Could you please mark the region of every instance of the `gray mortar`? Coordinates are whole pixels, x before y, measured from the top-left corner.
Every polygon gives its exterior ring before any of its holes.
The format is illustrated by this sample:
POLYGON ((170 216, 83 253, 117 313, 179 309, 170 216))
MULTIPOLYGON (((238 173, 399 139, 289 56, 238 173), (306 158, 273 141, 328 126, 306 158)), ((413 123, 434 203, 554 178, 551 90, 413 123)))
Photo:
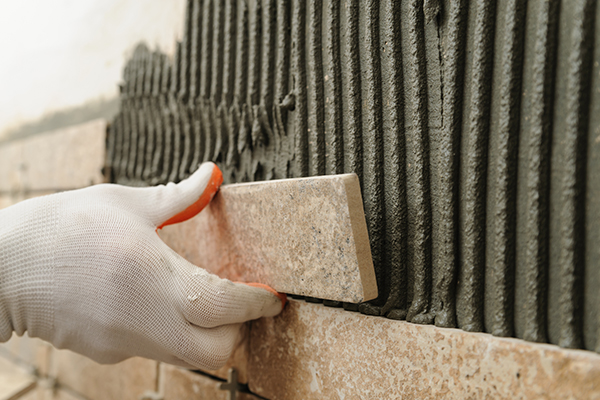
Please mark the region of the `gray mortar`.
MULTIPOLYGON (((591 350, 600 348, 600 245, 600 178, 600 34, 596 21, 600 16, 596 0, 578 0, 563 4, 558 0, 481 0, 336 1, 332 0, 188 0, 183 38, 173 60, 141 46, 125 67, 121 110, 109 128, 107 164, 117 182, 139 186, 186 178, 202 161, 213 160, 220 164, 227 182, 355 172, 360 178, 380 297, 359 307, 363 313, 538 341, 591 350)), ((356 305, 344 304, 344 308, 356 310, 356 305)))

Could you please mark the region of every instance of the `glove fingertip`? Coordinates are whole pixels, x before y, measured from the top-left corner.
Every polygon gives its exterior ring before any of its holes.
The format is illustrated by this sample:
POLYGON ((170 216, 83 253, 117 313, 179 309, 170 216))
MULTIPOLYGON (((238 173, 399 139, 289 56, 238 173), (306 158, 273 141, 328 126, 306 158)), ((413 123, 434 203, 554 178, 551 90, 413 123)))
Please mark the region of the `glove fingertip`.
POLYGON ((208 182, 204 190, 196 201, 183 211, 170 218, 158 226, 157 229, 161 229, 165 226, 182 222, 192 218, 204 209, 212 199, 223 182, 223 176, 221 171, 215 164, 211 163, 213 168, 208 182))
POLYGON ((235 282, 237 283, 241 283, 246 285, 249 286, 263 289, 268 291, 280 299, 282 305, 282 309, 284 308, 287 302, 287 297, 285 293, 281 293, 276 291, 276 290, 265 284, 254 282, 235 282))

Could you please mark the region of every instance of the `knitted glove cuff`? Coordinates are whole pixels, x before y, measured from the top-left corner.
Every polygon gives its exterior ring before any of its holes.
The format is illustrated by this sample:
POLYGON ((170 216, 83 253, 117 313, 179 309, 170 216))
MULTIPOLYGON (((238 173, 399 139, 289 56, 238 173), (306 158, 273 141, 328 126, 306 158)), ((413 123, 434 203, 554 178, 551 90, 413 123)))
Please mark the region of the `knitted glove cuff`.
POLYGON ((7 341, 11 336, 13 331, 21 335, 27 330, 30 336, 50 338, 53 332, 54 316, 54 277, 57 231, 59 216, 57 201, 61 196, 32 199, 0 211, 0 218, 3 222, 0 228, 0 316, 2 323, 0 329, 0 341, 7 341))

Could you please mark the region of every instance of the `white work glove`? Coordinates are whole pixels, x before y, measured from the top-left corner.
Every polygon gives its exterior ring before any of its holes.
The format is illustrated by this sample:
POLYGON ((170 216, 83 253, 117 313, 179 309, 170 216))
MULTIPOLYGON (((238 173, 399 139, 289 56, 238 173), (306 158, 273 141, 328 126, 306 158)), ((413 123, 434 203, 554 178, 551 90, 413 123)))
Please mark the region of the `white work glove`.
POLYGON ((166 245, 156 233, 157 228, 191 218, 208 203, 222 182, 221 171, 212 163, 205 163, 189 178, 177 184, 147 188, 136 188, 107 184, 31 199, 0 211, 0 341, 7 341, 14 331, 21 336, 26 330, 30 336, 42 338, 60 348, 70 349, 102 363, 114 363, 133 356, 141 356, 189 368, 218 369, 230 356, 242 322, 265 316, 274 316, 282 310, 285 298, 267 290, 221 279, 186 261, 166 245))

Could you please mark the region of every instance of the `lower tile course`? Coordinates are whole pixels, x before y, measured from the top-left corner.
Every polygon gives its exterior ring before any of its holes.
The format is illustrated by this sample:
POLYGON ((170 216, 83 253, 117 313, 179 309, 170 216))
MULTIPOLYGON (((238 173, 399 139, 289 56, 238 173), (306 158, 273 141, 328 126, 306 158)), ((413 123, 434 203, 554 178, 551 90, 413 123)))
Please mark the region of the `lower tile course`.
MULTIPOLYGON (((219 389, 222 382, 213 378, 180 368, 165 364, 161 364, 160 369, 161 376, 160 383, 160 393, 164 396, 164 400, 194 399, 195 400, 229 400, 229 392, 219 389)), ((236 400, 260 400, 251 394, 237 392, 236 395, 236 400)))
POLYGON ((156 389, 158 362, 140 358, 132 358, 114 365, 101 365, 87 358, 67 350, 59 350, 53 349, 49 374, 57 380, 59 384, 94 400, 104 400, 125 399, 137 400, 145 392, 156 389))
POLYGON ((36 338, 31 338, 26 333, 21 337, 14 334, 8 342, 0 344, 0 355, 7 357, 14 363, 28 366, 30 371, 38 376, 44 377, 48 374, 49 359, 52 346, 48 343, 36 338))
POLYGON ((15 400, 87 400, 87 399, 76 394, 60 388, 48 386, 43 385, 38 383, 37 387, 33 390, 15 400))
POLYGON ((256 321, 252 324, 248 367, 250 391, 270 399, 347 399, 351 398, 380 399, 484 399, 581 399, 600 398, 600 355, 586 351, 567 350, 551 345, 530 343, 516 339, 495 337, 491 335, 383 319, 293 300, 279 316, 256 321))
POLYGON ((19 398, 20 394, 28 392, 34 388, 36 383, 35 381, 35 377, 31 375, 26 371, 18 367, 8 360, 6 358, 0 357, 0 400, 10 400, 19 398))
POLYGON ((0 171, 3 177, 0 181, 0 193, 25 191, 63 190, 78 188, 104 182, 104 178, 101 173, 105 155, 104 147, 106 120, 98 119, 77 125, 43 133, 24 139, 0 143, 0 171))

